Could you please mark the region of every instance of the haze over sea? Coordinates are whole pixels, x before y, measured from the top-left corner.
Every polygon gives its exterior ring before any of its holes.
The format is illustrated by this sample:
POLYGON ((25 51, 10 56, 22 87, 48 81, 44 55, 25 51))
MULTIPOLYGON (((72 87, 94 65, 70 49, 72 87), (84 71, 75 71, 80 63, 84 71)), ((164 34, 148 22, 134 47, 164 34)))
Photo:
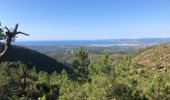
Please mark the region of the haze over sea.
POLYGON ((30 46, 50 46, 61 45, 65 46, 70 45, 79 45, 77 46, 84 45, 110 45, 114 46, 121 45, 119 46, 124 45, 126 44, 130 46, 131 45, 152 45, 161 43, 168 42, 170 41, 170 38, 143 38, 141 39, 113 39, 97 40, 57 40, 49 41, 51 40, 47 41, 18 41, 14 43, 15 45, 30 46))

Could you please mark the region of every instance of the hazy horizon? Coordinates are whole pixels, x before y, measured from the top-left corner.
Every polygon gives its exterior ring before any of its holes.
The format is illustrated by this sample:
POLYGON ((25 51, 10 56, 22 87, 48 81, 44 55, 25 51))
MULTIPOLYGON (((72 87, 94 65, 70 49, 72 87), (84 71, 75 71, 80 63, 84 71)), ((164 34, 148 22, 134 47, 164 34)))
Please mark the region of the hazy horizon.
POLYGON ((147 39, 170 39, 170 37, 145 37, 141 38, 120 38, 106 39, 59 39, 51 40, 53 39, 45 40, 18 40, 17 38, 15 42, 26 42, 29 41, 27 42, 32 41, 30 42, 34 41, 32 42, 37 41, 96 41, 100 40, 98 41, 103 40, 134 40, 147 39))

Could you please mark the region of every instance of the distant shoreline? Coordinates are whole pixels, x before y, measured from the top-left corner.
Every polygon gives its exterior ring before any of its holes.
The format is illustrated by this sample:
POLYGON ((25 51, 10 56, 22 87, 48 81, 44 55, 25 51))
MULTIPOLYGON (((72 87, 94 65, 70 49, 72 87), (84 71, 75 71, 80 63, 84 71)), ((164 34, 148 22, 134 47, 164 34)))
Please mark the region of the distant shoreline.
POLYGON ((45 41, 17 41, 12 44, 17 45, 25 46, 23 45, 30 46, 54 46, 56 45, 59 46, 57 45, 64 46, 62 45, 67 46, 73 45, 80 46, 84 45, 87 46, 103 46, 101 47, 110 46, 141 46, 139 45, 145 46, 163 43, 166 42, 170 42, 170 38, 142 38, 140 39, 112 39, 96 40, 53 40, 49 41, 51 40, 45 41))

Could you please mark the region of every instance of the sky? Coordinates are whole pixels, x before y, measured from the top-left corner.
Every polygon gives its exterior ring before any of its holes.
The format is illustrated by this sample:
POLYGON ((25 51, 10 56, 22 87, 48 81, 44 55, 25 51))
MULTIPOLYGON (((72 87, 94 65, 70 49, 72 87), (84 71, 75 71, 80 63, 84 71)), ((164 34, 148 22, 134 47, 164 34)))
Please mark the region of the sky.
POLYGON ((170 0, 0 0, 0 21, 2 24, 2 26, 13 27, 17 23, 19 23, 19 30, 26 33, 30 34, 30 36, 25 36, 19 35, 17 40, 21 41, 44 40, 85 40, 108 39, 119 39, 126 38, 130 39, 137 38, 145 38, 166 37, 170 37, 170 0))

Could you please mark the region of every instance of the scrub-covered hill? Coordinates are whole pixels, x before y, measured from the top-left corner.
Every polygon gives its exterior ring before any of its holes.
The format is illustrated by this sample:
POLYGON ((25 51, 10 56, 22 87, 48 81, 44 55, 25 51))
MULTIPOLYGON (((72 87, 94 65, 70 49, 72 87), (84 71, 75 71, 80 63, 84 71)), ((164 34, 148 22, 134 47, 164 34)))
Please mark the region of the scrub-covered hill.
POLYGON ((132 60, 132 62, 136 65, 143 67, 146 67, 152 69, 157 69, 155 68, 164 69, 170 69, 170 42, 166 43, 163 44, 157 45, 150 47, 146 48, 135 53, 135 55, 132 60))

